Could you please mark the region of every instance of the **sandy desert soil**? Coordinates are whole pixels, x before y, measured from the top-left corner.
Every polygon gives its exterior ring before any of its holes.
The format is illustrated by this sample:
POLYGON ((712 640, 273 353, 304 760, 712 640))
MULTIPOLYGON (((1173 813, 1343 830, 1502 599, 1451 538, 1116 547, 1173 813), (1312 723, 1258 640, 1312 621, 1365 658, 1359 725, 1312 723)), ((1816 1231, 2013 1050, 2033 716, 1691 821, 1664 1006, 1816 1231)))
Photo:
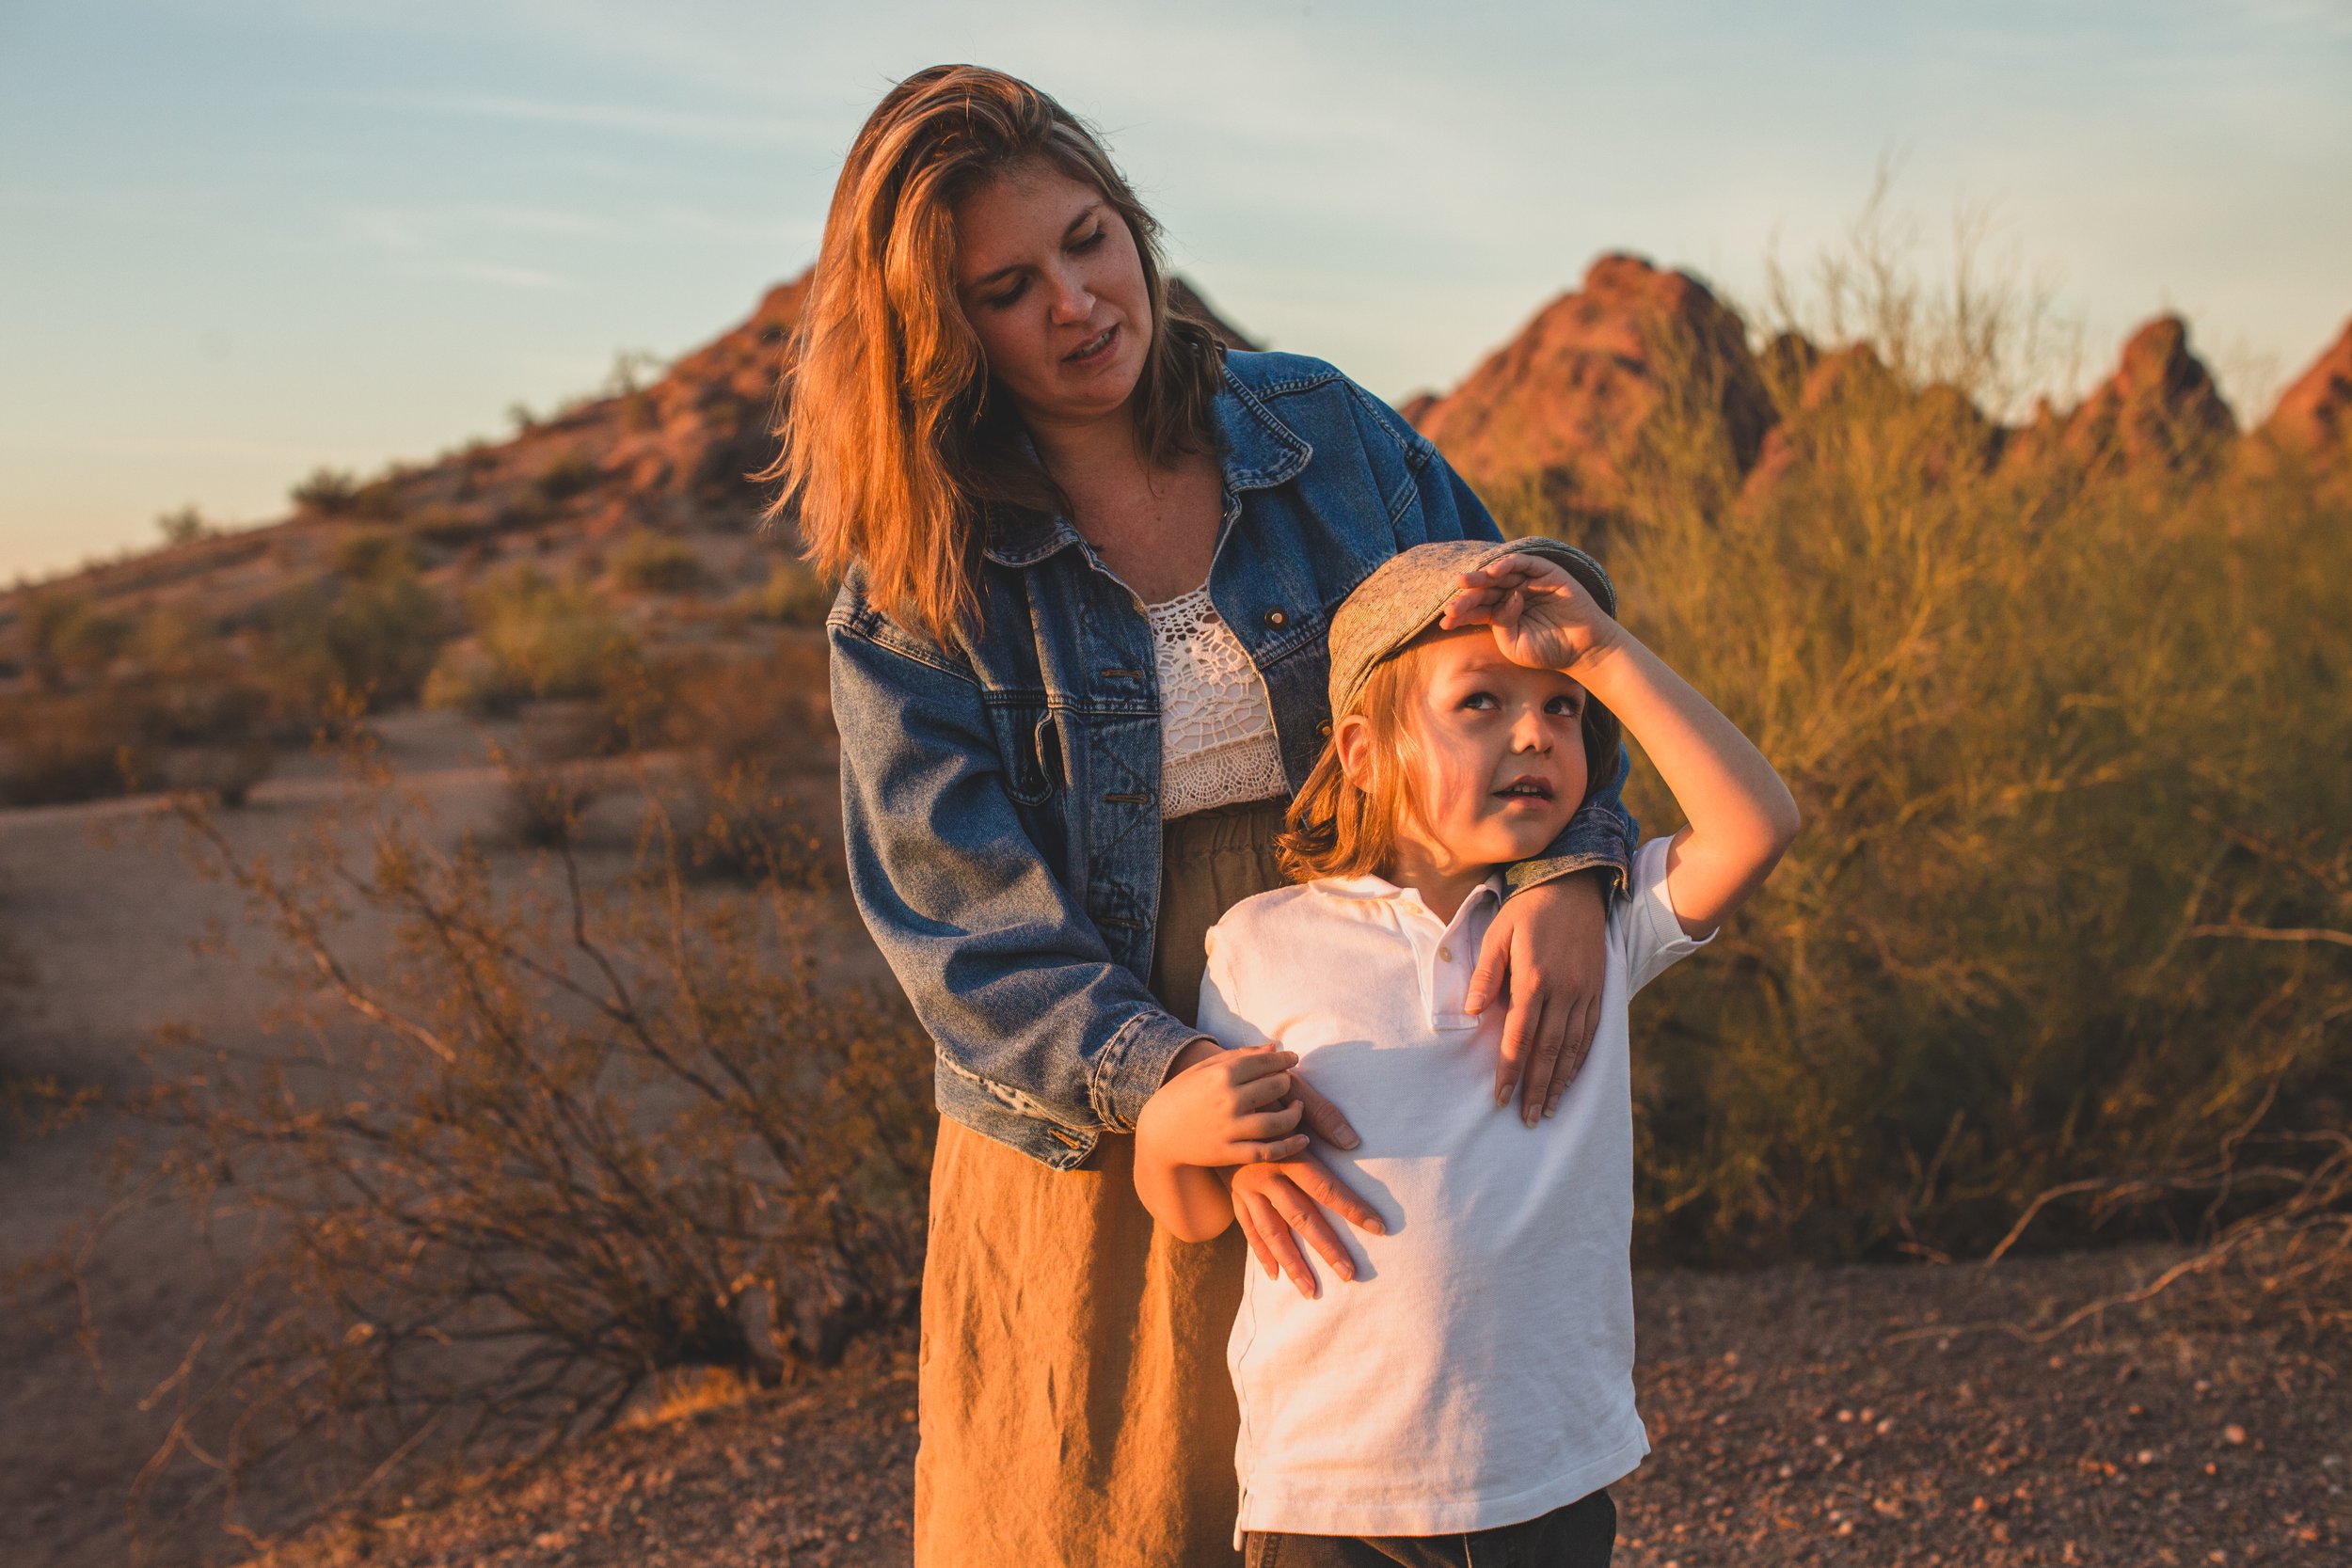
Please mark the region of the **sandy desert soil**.
MULTIPOLYGON (((2147 1275, 2158 1259, 2147 1253, 2008 1262, 1989 1277, 1972 1267, 1769 1271, 1746 1275, 1650 1273, 1639 1276, 1641 1399, 1655 1451, 1614 1493, 1622 1513, 1616 1561, 1628 1568, 1783 1564, 2340 1564, 2352 1555, 2352 1389, 2343 1354, 2255 1333, 2196 1327, 2119 1311, 2102 1331, 2037 1345, 2000 1332, 1946 1332, 1962 1322, 2027 1321, 2042 1303, 2078 1301, 2147 1275)), ((259 1568, 738 1568, 779 1564, 889 1568, 908 1563, 914 1433, 913 1348, 903 1338, 864 1346, 850 1364, 806 1387, 604 1438, 559 1458, 477 1482, 448 1505, 321 1531, 256 1561, 259 1568)))
MULTIPOLYGON (((234 1234, 207 1233, 201 1217, 167 1201, 135 1207, 87 1263, 102 1364, 77 1350, 74 1292, 52 1274, 9 1290, 10 1276, 54 1250, 109 1202, 108 1164, 142 1153, 144 1132, 103 1114, 49 1137, 27 1138, 0 1128, 0 1568, 71 1568, 130 1561, 125 1506, 131 1481, 166 1428, 163 1414, 139 1407, 202 1323, 241 1258, 234 1234)), ((193 1024, 209 1038, 264 1053, 284 1048, 262 1025, 278 994, 261 971, 273 944, 247 925, 235 890, 200 877, 186 853, 183 831, 146 798, 0 812, 0 948, 19 983, 0 988, 0 1075, 52 1075, 67 1085, 122 1090, 145 1081, 142 1043, 167 1022, 193 1024), (205 955, 191 945, 213 923, 230 935, 233 953, 205 955)), ((442 844, 469 830, 497 844, 504 786, 471 723, 444 713, 392 714, 381 726, 400 784, 428 800, 442 844)), ((319 810, 337 810, 349 795, 332 762, 290 751, 243 810, 222 814, 220 824, 241 855, 268 854, 281 866, 319 810)), ((250 1549, 215 1531, 192 1530, 151 1542, 159 1565, 219 1562, 250 1549)), ((591 870, 626 862, 633 804, 622 790, 598 808, 601 833, 583 856, 591 870)), ((843 935, 836 972, 871 979, 882 971, 845 901, 825 928, 843 935)), ((164 1473, 151 1499, 164 1515, 202 1494, 210 1478, 184 1463, 164 1473)), ((389 930, 363 916, 347 930, 344 944, 363 972, 389 948, 389 930)), ((281 1528, 299 1516, 299 1498, 259 1499, 256 1520, 281 1528)), ((499 863, 519 874, 525 857, 510 852, 499 863)), ((485 732, 511 744, 514 724, 485 732)))

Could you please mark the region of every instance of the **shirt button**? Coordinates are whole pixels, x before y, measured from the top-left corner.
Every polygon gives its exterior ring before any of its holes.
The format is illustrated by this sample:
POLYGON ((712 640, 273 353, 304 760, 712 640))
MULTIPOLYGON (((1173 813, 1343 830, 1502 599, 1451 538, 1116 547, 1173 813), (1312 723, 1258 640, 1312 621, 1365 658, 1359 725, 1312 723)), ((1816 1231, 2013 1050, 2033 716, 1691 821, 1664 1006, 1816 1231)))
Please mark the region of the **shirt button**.
POLYGON ((1287 625, 1287 615, 1283 610, 1277 609, 1266 612, 1263 618, 1266 626, 1272 628, 1280 628, 1287 625))
POLYGON ((1454 959, 1454 953, 1450 946, 1440 946, 1438 952, 1438 956, 1441 961, 1451 963, 1454 959))
POLYGON ((1327 719, 1318 723, 1316 731, 1319 737, 1327 739, 1331 736, 1333 727, 1330 720, 1327 719))

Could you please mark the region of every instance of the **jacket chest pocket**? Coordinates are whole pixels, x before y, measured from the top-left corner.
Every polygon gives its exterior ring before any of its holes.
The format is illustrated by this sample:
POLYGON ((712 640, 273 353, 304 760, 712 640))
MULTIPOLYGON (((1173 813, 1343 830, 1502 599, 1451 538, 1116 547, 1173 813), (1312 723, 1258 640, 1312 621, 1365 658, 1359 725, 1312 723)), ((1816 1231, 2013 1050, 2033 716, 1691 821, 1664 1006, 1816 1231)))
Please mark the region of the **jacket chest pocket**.
POLYGON ((1027 806, 1040 806, 1066 784, 1067 776, 1056 716, 1044 702, 1014 699, 991 702, 989 709, 994 737, 1003 766, 1008 792, 1016 802, 1027 806))

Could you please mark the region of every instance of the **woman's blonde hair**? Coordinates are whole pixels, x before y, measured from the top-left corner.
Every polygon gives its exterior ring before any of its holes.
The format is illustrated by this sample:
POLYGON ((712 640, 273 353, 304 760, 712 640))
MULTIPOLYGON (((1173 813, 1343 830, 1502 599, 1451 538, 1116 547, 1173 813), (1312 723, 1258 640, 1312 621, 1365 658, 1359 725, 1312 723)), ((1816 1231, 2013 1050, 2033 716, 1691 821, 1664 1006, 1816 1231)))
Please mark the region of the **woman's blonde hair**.
POLYGON ((1009 398, 991 395, 986 363, 952 284, 956 203, 989 179, 1033 160, 1096 189, 1127 224, 1140 259, 1155 328, 1133 404, 1138 441, 1148 461, 1164 466, 1182 452, 1214 450, 1213 401, 1221 380, 1223 347, 1209 325, 1170 308, 1157 226, 1089 130, 1048 95, 1000 71, 946 64, 911 74, 882 98, 856 136, 836 183, 774 426, 783 450, 756 480, 783 482, 766 517, 796 512, 806 557, 831 581, 860 562, 870 600, 886 614, 946 643, 978 623, 977 560, 990 507, 1019 507, 1068 514, 1069 499, 1022 442, 1009 398))
MULTIPOLYGON (((1373 667, 1347 712, 1366 720, 1373 739, 1365 753, 1368 776, 1361 784, 1349 779, 1341 762, 1336 728, 1286 814, 1285 831, 1275 843, 1280 866, 1295 881, 1379 872, 1391 863, 1399 828, 1411 817, 1426 818, 1413 784, 1422 744, 1412 701, 1422 687, 1421 668, 1436 636, 1426 631, 1373 667)), ((1622 723, 1613 712, 1588 695, 1582 708, 1581 734, 1586 765, 1585 800, 1613 776, 1622 737, 1622 723)))

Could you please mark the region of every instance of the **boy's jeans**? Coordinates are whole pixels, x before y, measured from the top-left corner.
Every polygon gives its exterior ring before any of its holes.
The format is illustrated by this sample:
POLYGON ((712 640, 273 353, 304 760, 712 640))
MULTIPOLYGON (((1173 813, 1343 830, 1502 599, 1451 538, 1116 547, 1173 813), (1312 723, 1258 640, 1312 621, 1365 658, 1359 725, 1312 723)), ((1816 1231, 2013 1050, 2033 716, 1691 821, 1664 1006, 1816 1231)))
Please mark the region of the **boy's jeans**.
POLYGON ((1480 1531, 1441 1536, 1359 1538, 1248 1531, 1246 1540, 1246 1568, 1609 1568, 1616 1531, 1616 1510, 1604 1488, 1534 1520, 1480 1531))

